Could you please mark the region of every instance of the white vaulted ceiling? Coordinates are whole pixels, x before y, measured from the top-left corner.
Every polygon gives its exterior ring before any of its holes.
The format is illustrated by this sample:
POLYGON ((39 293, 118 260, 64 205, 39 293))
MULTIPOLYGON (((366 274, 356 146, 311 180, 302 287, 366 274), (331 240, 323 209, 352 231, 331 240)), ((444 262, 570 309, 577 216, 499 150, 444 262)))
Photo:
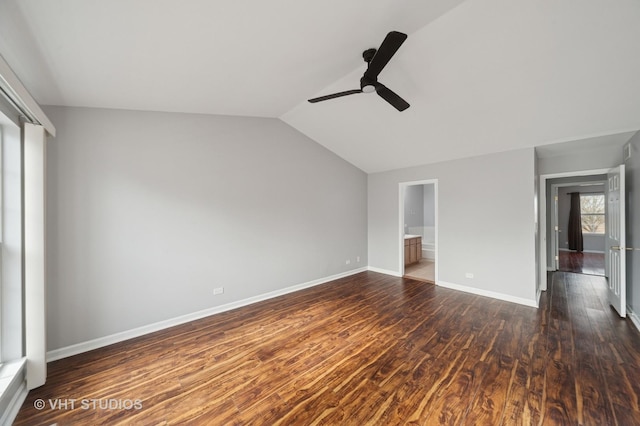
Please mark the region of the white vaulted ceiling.
POLYGON ((526 0, 435 0, 371 0, 310 2, 290 0, 179 1, 163 0, 4 0, 0 4, 0 52, 41 104, 250 116, 278 117, 365 171, 373 172, 487 153, 597 137, 640 129, 640 24, 640 3, 636 0, 574 0, 552 1, 526 0), (374 94, 362 94, 310 105, 305 100, 316 95, 357 88, 365 66, 360 54, 368 47, 377 47, 390 29, 405 32, 410 36, 380 76, 379 80, 405 98, 412 106, 401 114, 374 94))

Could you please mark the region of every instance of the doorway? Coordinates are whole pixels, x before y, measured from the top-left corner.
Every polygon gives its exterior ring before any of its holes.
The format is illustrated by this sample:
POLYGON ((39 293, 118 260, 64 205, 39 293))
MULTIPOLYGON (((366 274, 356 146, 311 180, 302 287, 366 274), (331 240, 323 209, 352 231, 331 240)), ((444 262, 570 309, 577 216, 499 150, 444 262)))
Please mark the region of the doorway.
MULTIPOLYGON (((558 244, 558 232, 555 228, 557 221, 554 217, 555 213, 554 206, 556 202, 554 193, 552 187, 552 180, 556 184, 580 182, 599 180, 599 176, 606 176, 610 169, 597 169, 595 170, 589 170, 543 175, 540 176, 539 185, 539 251, 538 264, 539 268, 538 279, 538 295, 542 291, 547 291, 547 273, 558 270, 558 265, 559 259, 556 259, 556 247, 558 244)), ((605 277, 608 272, 608 265, 605 264, 605 277)))
POLYGON ((606 190, 607 178, 607 174, 552 179, 547 182, 551 184, 552 212, 550 219, 551 227, 552 270, 590 275, 605 276, 606 226, 606 190), (579 219, 580 226, 574 226, 572 237, 570 226, 572 213, 574 220, 579 219), (572 199, 579 201, 576 206, 572 206, 572 199), (577 206, 580 211, 573 211, 577 206), (577 245, 578 239, 580 243, 578 248, 577 245))
POLYGON ((400 184, 400 270, 401 276, 425 282, 437 283, 437 180, 429 180, 427 181, 410 182, 400 184))
MULTIPOLYGON (((605 219, 606 226, 605 241, 605 263, 604 274, 608 283, 608 298, 610 304, 623 319, 626 315, 626 278, 625 251, 629 248, 625 247, 625 169, 624 165, 602 170, 597 170, 540 176, 539 197, 540 206, 539 261, 538 293, 547 290, 547 272, 556 270, 557 260, 549 257, 555 253, 550 245, 554 231, 558 231, 547 225, 551 217, 551 207, 554 202, 551 198, 551 180, 558 178, 573 177, 580 176, 585 178, 591 175, 606 174, 607 178, 607 184, 604 188, 606 202, 605 219)), ((556 234, 556 244, 559 239, 556 234)))

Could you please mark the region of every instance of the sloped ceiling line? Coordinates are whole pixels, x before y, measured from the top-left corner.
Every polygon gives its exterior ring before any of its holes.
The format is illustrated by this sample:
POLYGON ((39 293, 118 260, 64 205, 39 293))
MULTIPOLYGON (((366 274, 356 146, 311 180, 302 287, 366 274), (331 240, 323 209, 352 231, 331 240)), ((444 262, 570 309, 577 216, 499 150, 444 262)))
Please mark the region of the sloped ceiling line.
POLYGON ((366 172, 375 172, 489 153, 579 139, 586 135, 606 135, 640 128, 640 59, 635 41, 640 39, 640 1, 616 0, 615 5, 597 0, 566 0, 558 2, 495 0, 403 0, 297 2, 293 0, 217 2, 202 0, 116 0, 107 2, 79 0, 6 0, 0 3, 0 52, 40 104, 266 117, 277 117, 366 172), (311 105, 305 100, 316 95, 355 88, 365 67, 360 54, 367 48, 377 47, 390 29, 405 32, 410 36, 379 78, 412 105, 402 113, 368 96, 354 96, 311 105))

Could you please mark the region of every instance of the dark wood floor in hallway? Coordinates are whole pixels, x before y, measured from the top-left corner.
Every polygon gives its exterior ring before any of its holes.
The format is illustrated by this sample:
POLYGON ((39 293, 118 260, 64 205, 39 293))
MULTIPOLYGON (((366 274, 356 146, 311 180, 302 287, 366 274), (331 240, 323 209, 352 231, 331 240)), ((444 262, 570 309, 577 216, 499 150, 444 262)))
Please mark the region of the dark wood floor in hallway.
POLYGON ((640 336, 629 320, 618 319, 603 299, 605 289, 604 278, 566 273, 554 273, 537 309, 450 290, 411 280, 367 272, 214 316, 49 364, 48 384, 30 392, 15 425, 123 424, 354 425, 434 424, 469 425, 528 425, 545 424, 640 425, 640 336), (33 407, 40 398, 46 404, 40 411, 33 407), (114 399, 116 408, 100 409, 114 399), (56 401, 66 401, 66 406, 51 407, 56 401), (122 407, 138 399, 137 407, 122 407))
POLYGON ((561 251, 559 253, 559 270, 565 272, 569 272, 605 276, 605 260, 604 253, 592 253, 561 251))

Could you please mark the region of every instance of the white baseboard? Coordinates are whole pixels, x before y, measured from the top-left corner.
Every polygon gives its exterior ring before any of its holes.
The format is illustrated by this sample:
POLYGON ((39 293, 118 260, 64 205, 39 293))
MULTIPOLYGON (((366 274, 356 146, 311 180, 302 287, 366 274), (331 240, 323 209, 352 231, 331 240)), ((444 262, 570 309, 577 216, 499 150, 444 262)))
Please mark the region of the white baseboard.
POLYGON ((396 277, 402 277, 402 276, 399 272, 369 266, 367 269, 372 272, 375 272, 396 277))
POLYGON ((628 315, 632 322, 639 331, 640 331, 640 317, 634 312, 632 310, 630 306, 627 306, 627 311, 628 315))
POLYGON ((356 269, 292 286, 227 304, 214 307, 136 328, 61 348, 53 350, 47 352, 47 362, 53 361, 68 357, 154 332, 227 311, 297 291, 315 286, 362 272, 367 271, 368 267, 364 267, 356 269))
POLYGON ((505 301, 519 304, 536 308, 538 307, 538 303, 534 300, 522 298, 501 293, 457 284, 442 281, 438 281, 436 285, 455 290, 469 293, 492 298, 505 301))
MULTIPOLYGON (((443 281, 437 281, 436 285, 451 289, 487 297, 519 304, 536 308, 540 307, 539 306, 540 291, 538 290, 537 299, 535 300, 526 299, 491 291, 450 283, 443 281)), ((369 271, 376 272, 397 277, 402 277, 398 272, 372 267, 371 266, 367 268, 369 271)))

